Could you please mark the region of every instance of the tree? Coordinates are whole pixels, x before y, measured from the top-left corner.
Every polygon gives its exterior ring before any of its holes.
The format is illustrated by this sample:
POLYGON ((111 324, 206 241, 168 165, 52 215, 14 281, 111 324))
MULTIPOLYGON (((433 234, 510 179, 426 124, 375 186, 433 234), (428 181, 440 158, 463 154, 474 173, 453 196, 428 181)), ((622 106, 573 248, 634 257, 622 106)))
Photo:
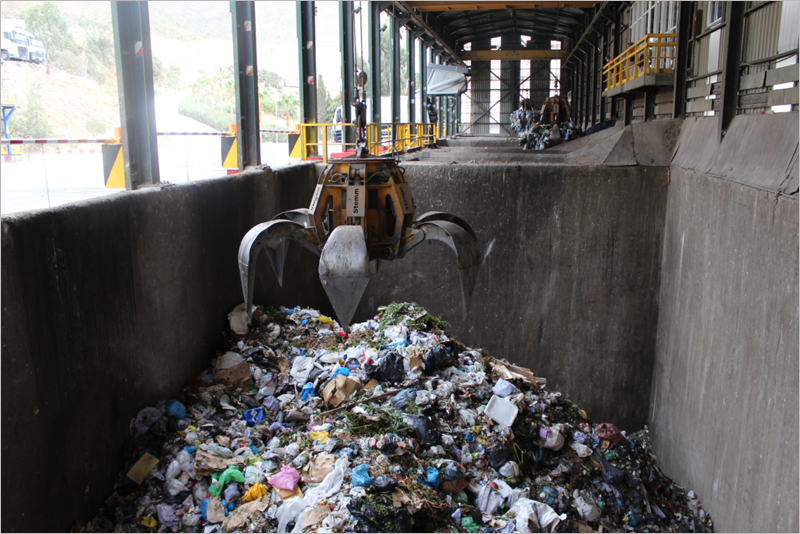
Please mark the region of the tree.
POLYGON ((67 19, 56 4, 50 1, 29 6, 24 13, 24 19, 27 29, 41 40, 45 47, 47 63, 46 74, 50 74, 52 53, 65 49, 70 41, 67 19))
MULTIPOLYGON (((380 38, 381 42, 380 53, 381 77, 381 96, 387 96, 391 94, 391 78, 392 74, 391 47, 391 33, 388 29, 382 32, 380 38)), ((400 94, 403 95, 407 94, 408 65, 407 54, 407 49, 408 43, 406 38, 400 41, 401 48, 400 53, 401 66, 400 77, 400 94)), ((369 58, 362 58, 361 54, 357 50, 355 64, 360 71, 363 63, 363 70, 369 74, 371 73, 369 58)), ((366 88, 366 94, 370 94, 371 85, 368 84, 366 88)))
POLYGON ((106 122, 102 119, 94 116, 87 119, 85 123, 85 127, 92 137, 97 137, 102 134, 106 131, 106 122))
POLYGON ((259 84, 269 88, 273 88, 278 90, 278 92, 281 92, 283 85, 283 80, 281 76, 275 72, 264 69, 259 69, 258 74, 258 78, 259 84))
POLYGON ((33 82, 29 88, 26 97, 26 103, 17 110, 13 118, 14 124, 14 135, 25 138, 44 138, 50 135, 51 127, 50 123, 46 115, 38 82, 33 82))

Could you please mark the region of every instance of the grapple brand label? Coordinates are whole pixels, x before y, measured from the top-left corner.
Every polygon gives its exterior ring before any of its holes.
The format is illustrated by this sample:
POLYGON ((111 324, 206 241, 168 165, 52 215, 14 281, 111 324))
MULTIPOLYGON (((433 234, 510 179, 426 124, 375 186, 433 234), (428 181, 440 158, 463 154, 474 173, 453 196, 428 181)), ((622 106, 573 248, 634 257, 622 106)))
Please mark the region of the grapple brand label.
POLYGON ((366 203, 364 186, 347 186, 347 202, 346 217, 363 217, 365 214, 365 207, 366 203))
POLYGON ((410 214, 414 212, 413 198, 412 198, 409 184, 404 183, 396 185, 396 191, 400 201, 403 214, 410 214))
POLYGON ((311 202, 309 210, 310 213, 313 214, 316 212, 317 206, 324 185, 318 184, 315 189, 311 202))

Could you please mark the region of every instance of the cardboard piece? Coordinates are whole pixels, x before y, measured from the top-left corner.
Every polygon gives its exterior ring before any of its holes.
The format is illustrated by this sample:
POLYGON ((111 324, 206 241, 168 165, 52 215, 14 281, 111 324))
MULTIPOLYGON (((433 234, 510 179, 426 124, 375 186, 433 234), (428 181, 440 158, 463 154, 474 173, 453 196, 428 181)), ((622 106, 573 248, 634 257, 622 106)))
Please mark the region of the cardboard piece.
POLYGON ((304 495, 300 489, 299 485, 292 490, 285 490, 275 487, 275 489, 282 500, 285 501, 291 498, 296 497, 304 498, 304 495))
POLYGON ((377 380, 373 378, 374 379, 369 380, 365 386, 363 387, 367 390, 370 390, 375 387, 378 383, 378 381, 377 380))
POLYGON ((210 498, 208 504, 206 516, 209 524, 213 524, 222 523, 226 519, 224 507, 220 496, 210 498))
POLYGON ((270 502, 269 495, 264 495, 258 499, 241 505, 235 508, 233 512, 223 521, 223 529, 228 532, 242 529, 248 521, 257 517, 261 513, 268 508, 270 502))
POLYGON ((237 388, 244 388, 252 383, 251 371, 248 363, 238 354, 234 352, 227 352, 220 357, 215 367, 214 374, 215 381, 237 388))
POLYGON ((312 458, 308 465, 308 471, 304 471, 302 475, 303 481, 309 483, 321 483, 328 474, 333 471, 336 458, 336 456, 332 454, 320 454, 313 458, 312 458))
POLYGON ((339 374, 327 384, 323 391, 323 399, 328 406, 337 407, 353 393, 364 386, 359 382, 339 374))
POLYGON ((195 463, 195 470, 198 476, 206 476, 211 475, 215 472, 224 471, 229 465, 234 465, 240 468, 244 468, 245 464, 244 460, 240 457, 225 458, 211 454, 201 449, 196 452, 195 463))
POLYGON ((159 459, 146 452, 140 458, 127 473, 127 477, 136 483, 141 485, 144 479, 155 466, 159 463, 159 459))
POLYGON ((301 522, 301 527, 304 528, 316 525, 326 518, 331 512, 330 508, 326 505, 319 505, 317 507, 307 511, 303 514, 301 522))

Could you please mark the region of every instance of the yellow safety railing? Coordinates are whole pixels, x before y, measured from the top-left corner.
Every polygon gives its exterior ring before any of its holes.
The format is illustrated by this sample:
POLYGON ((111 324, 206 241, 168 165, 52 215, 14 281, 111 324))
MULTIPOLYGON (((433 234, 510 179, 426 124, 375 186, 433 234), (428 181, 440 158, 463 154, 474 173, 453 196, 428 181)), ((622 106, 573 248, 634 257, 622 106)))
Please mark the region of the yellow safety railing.
POLYGON ((605 79, 605 91, 648 74, 668 74, 674 72, 674 63, 676 55, 677 39, 677 34, 673 33, 648 34, 629 47, 621 54, 604 66, 603 71, 605 79))
POLYGON ((384 151, 404 153, 413 148, 420 148, 435 143, 438 138, 438 125, 426 123, 370 123, 367 127, 367 149, 370 154, 377 155, 381 154, 380 147, 384 147, 384 151), (392 126, 396 126, 396 135, 393 143, 392 136, 392 126))
POLYGON ((356 125, 352 123, 304 123, 299 125, 301 137, 300 139, 302 160, 306 161, 311 157, 321 157, 324 163, 328 163, 329 149, 329 143, 340 146, 345 150, 349 146, 355 148, 357 143, 345 143, 344 140, 345 135, 344 128, 355 128, 356 125), (342 138, 340 142, 331 141, 332 135, 329 137, 329 130, 335 127, 340 127, 342 138), (311 147, 317 147, 316 150, 311 147))
MULTIPOLYGON (((379 155, 385 152, 391 152, 404 153, 413 148, 419 148, 435 143, 438 138, 438 128, 436 124, 419 123, 370 123, 366 125, 366 146, 369 153, 373 155, 379 155), (396 126, 396 136, 393 143, 392 138, 392 126, 396 126)), ((301 157, 305 162, 310 158, 321 158, 323 163, 327 163, 330 155, 329 145, 341 146, 344 152, 349 148, 356 148, 357 144, 343 142, 345 135, 344 128, 355 128, 356 124, 348 123, 306 123, 298 125, 300 135, 301 157), (328 132, 335 127, 342 129, 342 142, 333 140, 333 135, 328 132)))

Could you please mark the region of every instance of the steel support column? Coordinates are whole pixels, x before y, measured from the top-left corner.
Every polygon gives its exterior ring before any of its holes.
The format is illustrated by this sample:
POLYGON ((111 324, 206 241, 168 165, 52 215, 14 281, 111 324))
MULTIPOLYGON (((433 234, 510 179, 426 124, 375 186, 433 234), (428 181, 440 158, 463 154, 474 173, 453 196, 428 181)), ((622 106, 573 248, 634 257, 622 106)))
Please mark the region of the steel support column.
POLYGON ((234 68, 236 103, 237 144, 238 166, 240 171, 260 164, 260 136, 256 44, 255 2, 230 1, 234 47, 234 68))
POLYGON ((369 59, 370 71, 369 75, 371 91, 370 96, 371 118, 370 122, 377 123, 381 123, 381 77, 380 54, 380 24, 381 2, 368 2, 369 25, 369 59))
POLYGON ((423 39, 419 39, 419 50, 420 72, 420 108, 421 112, 420 123, 429 123, 426 109, 427 99, 427 47, 423 39))
POLYGON ((120 113, 125 181, 126 189, 131 190, 158 184, 160 179, 155 117, 152 57, 150 38, 149 16, 147 2, 134 1, 130 2, 122 2, 112 1, 111 4, 120 113))
MULTIPOLYGON (((341 87, 342 97, 342 123, 353 123, 352 108, 351 104, 354 100, 354 80, 355 74, 354 37, 354 6, 352 1, 344 1, 339 3, 340 35, 340 45, 342 77, 341 87)), ((353 128, 343 128, 343 135, 342 142, 347 143, 353 143, 355 139, 353 128)))
POLYGON ((415 94, 416 90, 415 75, 416 68, 414 38, 415 40, 415 33, 410 30, 407 30, 407 53, 408 73, 409 77, 408 82, 408 123, 416 123, 415 102, 415 94))
POLYGON ((315 48, 315 1, 298 1, 296 5, 299 56, 301 111, 301 123, 317 123, 316 67, 315 48))
POLYGON ((692 22, 692 3, 688 2, 680 2, 677 4, 679 11, 679 20, 674 77, 673 100, 673 118, 678 118, 683 117, 685 108, 687 87, 686 78, 686 69, 688 65, 689 51, 689 44, 692 22))
MULTIPOLYGON (((390 14, 391 44, 391 62, 392 66, 390 91, 391 95, 391 103, 392 123, 395 125, 400 122, 400 103, 401 81, 401 58, 400 35, 400 23, 396 14, 390 14)), ((392 134, 393 144, 397 137, 397 126, 392 126, 392 134)))
POLYGON ((719 139, 722 139, 736 114, 738 99, 739 78, 745 3, 741 2, 727 2, 727 22, 725 32, 725 40, 723 64, 724 71, 722 76, 721 115, 719 123, 719 139))

